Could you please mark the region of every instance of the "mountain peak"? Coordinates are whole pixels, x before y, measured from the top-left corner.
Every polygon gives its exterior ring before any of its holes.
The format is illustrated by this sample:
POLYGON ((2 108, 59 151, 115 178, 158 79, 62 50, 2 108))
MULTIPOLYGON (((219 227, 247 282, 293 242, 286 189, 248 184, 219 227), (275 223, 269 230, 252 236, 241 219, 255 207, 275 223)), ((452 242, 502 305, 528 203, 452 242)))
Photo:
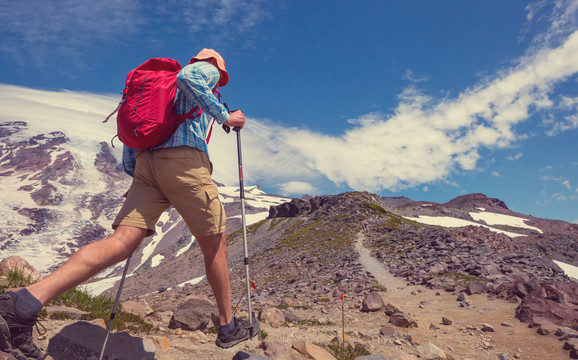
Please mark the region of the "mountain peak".
POLYGON ((491 209, 496 210, 502 209, 503 210, 510 210, 507 206, 502 200, 495 198, 488 198, 485 194, 481 193, 474 193, 457 197, 444 204, 446 206, 472 210, 478 208, 484 208, 487 210, 491 209))

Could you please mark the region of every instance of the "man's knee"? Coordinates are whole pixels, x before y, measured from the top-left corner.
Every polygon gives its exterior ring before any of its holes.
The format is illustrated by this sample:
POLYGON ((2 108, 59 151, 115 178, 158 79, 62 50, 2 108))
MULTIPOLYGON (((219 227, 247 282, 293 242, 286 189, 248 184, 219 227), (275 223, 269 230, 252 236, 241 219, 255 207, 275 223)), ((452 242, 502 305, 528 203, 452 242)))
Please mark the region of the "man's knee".
POLYGON ((202 236, 197 236, 196 239, 205 257, 209 256, 210 257, 215 255, 219 250, 224 251, 226 247, 226 238, 224 233, 219 233, 221 234, 202 236))
POLYGON ((133 252, 138 246, 146 236, 148 234, 148 230, 129 226, 118 226, 115 231, 111 237, 112 237, 126 248, 126 251, 133 252))
POLYGON ((85 257, 89 257, 88 261, 94 262, 94 266, 110 266, 129 257, 137 248, 147 234, 147 230, 123 226, 118 226, 113 234, 101 240, 86 246, 78 251, 79 255, 85 257))

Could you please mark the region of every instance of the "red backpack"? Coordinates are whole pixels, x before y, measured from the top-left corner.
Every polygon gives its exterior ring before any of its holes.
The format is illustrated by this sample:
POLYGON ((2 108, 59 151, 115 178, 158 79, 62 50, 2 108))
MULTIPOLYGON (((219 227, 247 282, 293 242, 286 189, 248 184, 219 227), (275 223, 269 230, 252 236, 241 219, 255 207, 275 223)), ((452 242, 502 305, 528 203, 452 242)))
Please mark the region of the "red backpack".
POLYGON ((117 118, 117 129, 119 139, 130 148, 141 150, 153 147, 161 144, 169 138, 181 123, 198 111, 195 117, 199 116, 202 112, 197 105, 188 113, 180 115, 175 112, 173 106, 176 90, 176 77, 182 66, 175 60, 164 58, 153 58, 142 64, 127 75, 123 96, 116 110, 103 121, 105 122, 118 111, 117 118))

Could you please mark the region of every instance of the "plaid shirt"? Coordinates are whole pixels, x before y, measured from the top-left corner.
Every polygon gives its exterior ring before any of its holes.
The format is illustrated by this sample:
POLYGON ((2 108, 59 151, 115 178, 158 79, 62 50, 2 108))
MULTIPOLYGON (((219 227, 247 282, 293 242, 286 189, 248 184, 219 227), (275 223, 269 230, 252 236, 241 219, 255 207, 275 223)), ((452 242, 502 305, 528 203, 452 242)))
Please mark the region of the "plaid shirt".
MULTIPOLYGON (((218 100, 213 91, 221 77, 217 68, 210 63, 198 61, 183 68, 177 75, 177 90, 174 103, 175 112, 183 115, 193 109, 196 104, 203 111, 200 116, 188 119, 180 125, 170 138, 160 145, 153 148, 168 148, 186 145, 202 150, 209 156, 206 139, 213 117, 219 125, 225 123, 229 117, 227 110, 218 100)), ((123 146, 123 168, 126 173, 133 177, 136 163, 135 155, 138 150, 123 146)))

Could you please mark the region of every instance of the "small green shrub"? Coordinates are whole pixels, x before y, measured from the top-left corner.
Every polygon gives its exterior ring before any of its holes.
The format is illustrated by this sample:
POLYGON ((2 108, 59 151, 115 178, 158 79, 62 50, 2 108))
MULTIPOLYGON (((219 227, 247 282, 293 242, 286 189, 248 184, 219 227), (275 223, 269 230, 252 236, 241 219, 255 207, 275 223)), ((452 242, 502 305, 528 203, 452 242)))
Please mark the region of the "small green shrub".
POLYGON ((336 342, 331 344, 326 347, 331 354, 338 360, 353 360, 358 357, 368 355, 372 355, 364 347, 360 346, 356 346, 353 348, 347 345, 343 347, 342 344, 336 342))
MULTIPOLYGON (((106 322, 110 317, 114 304, 114 300, 106 296, 98 296, 94 297, 90 295, 82 289, 77 288, 73 288, 55 298, 51 303, 74 307, 89 313, 81 317, 81 320, 91 320, 99 318, 104 319, 106 322)), ((112 327, 112 329, 120 331, 125 330, 148 333, 152 330, 153 326, 136 315, 122 311, 122 305, 119 305, 116 312, 112 327)))

